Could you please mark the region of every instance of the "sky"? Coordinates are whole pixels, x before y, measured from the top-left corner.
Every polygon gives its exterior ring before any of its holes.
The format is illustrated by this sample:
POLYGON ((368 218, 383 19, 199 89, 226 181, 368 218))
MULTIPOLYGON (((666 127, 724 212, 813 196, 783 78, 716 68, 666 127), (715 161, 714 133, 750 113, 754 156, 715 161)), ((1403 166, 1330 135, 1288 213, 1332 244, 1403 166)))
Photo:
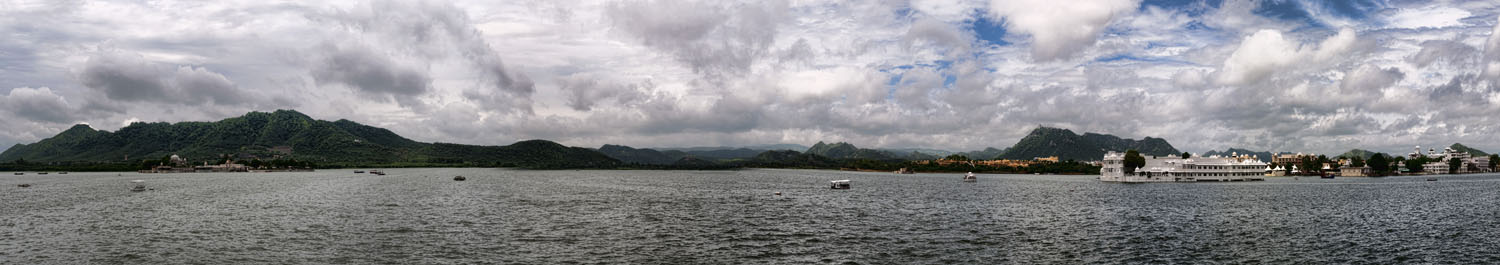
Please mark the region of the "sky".
POLYGON ((0 0, 0 148, 39 141, 81 122, 111 132, 136 121, 214 121, 256 111, 294 109, 321 120, 346 119, 387 129, 417 141, 496 145, 537 138, 588 148, 613 143, 641 147, 731 146, 842 141, 873 148, 932 148, 959 151, 1010 146, 1038 125, 1133 138, 1163 137, 1180 150, 1196 152, 1229 148, 1335 154, 1354 148, 1396 153, 1460 143, 1488 151, 1500 151, 1500 1, 1316 1, 954 0, 552 1, 110 1, 0 0))

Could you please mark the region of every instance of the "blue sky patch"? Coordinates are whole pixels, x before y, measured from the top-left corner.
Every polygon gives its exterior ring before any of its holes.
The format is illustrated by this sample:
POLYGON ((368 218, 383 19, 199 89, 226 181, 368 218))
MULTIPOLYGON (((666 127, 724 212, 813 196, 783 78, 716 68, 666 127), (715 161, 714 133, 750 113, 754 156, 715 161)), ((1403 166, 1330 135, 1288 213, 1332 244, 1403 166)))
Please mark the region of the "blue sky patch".
POLYGON ((992 45, 1003 46, 1011 45, 1003 39, 1007 32, 1004 26, 1004 19, 997 21, 990 19, 988 15, 979 14, 975 20, 970 21, 964 27, 974 32, 979 39, 985 42, 986 46, 992 45))

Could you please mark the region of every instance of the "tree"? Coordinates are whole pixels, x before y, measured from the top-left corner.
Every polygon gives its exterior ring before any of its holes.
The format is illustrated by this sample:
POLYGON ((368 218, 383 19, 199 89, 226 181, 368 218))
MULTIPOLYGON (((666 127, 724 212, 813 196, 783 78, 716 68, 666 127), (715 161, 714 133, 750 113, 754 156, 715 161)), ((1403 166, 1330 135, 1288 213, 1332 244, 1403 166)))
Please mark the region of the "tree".
MULTIPOLYGON (((1370 166, 1372 172, 1377 175, 1382 175, 1390 170, 1390 165, 1387 161, 1385 155, 1377 153, 1371 156, 1367 164, 1370 166)), ((1359 161, 1356 157, 1355 162, 1361 164, 1366 164, 1365 162, 1359 161)))
POLYGON ((1455 174, 1458 172, 1462 165, 1462 161, 1459 159, 1455 157, 1456 158, 1450 158, 1448 162, 1449 168, 1449 174, 1455 174))
MULTIPOLYGON (((1359 157, 1355 157, 1351 159, 1351 161, 1350 165, 1353 167, 1363 167, 1367 164, 1364 160, 1359 157)), ((1373 161, 1373 157, 1372 155, 1372 159, 1373 161)), ((1380 154, 1375 154, 1378 155, 1380 154)))
POLYGON ((1192 157, 1192 155, 1191 154, 1187 152, 1184 152, 1179 156, 1183 159, 1187 159, 1192 157))
POLYGON ((1307 174, 1313 173, 1318 170, 1321 170, 1321 166, 1318 161, 1316 157, 1306 156, 1302 158, 1302 162, 1300 166, 1302 173, 1307 174))
POLYGON ((1124 173, 1129 174, 1134 173, 1136 168, 1139 168, 1144 166, 1146 162, 1144 157, 1137 151, 1132 149, 1127 151, 1123 159, 1124 173))
POLYGON ((944 158, 945 160, 966 161, 970 160, 969 158, 963 155, 955 154, 954 155, 950 155, 944 158))
POLYGON ((1493 154, 1489 155, 1489 162, 1488 164, 1492 171, 1493 170, 1497 167, 1497 164, 1500 164, 1500 154, 1493 154))
POLYGON ((1428 158, 1424 156, 1419 156, 1414 158, 1406 160, 1405 162, 1406 167, 1409 172, 1420 172, 1424 171, 1422 166, 1427 162, 1428 158))

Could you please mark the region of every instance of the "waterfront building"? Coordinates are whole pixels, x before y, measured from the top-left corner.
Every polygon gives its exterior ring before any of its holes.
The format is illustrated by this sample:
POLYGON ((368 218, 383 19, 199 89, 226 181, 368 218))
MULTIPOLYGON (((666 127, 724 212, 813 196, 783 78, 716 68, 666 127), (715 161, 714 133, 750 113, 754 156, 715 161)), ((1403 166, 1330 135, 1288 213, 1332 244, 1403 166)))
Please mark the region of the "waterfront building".
POLYGON ((1208 157, 1195 157, 1184 159, 1178 156, 1146 156, 1145 166, 1135 169, 1133 173, 1126 174, 1123 163, 1125 154, 1117 152, 1109 152, 1102 159, 1103 166, 1100 173, 1100 180, 1110 182, 1181 182, 1204 181, 1249 181, 1264 180, 1265 170, 1268 164, 1252 156, 1244 155, 1229 157, 1212 156, 1208 157))
POLYGON ((1436 161, 1423 164, 1423 171, 1427 174, 1450 174, 1449 169, 1449 163, 1446 161, 1436 161))
POLYGON ((1298 153, 1296 154, 1282 154, 1276 155, 1272 157, 1272 162, 1281 165, 1299 165, 1302 161, 1306 155, 1298 153))
POLYGON ((1340 169, 1340 176, 1349 177, 1356 177, 1369 176, 1372 170, 1368 167, 1344 167, 1340 169))

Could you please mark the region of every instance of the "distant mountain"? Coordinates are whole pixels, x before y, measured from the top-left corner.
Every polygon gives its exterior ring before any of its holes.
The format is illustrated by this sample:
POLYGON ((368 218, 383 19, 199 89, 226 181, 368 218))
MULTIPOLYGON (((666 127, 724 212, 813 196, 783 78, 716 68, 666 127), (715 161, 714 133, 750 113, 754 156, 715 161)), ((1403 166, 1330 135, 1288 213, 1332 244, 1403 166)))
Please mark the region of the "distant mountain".
POLYGON ((1229 148, 1222 152, 1210 150, 1210 151, 1200 154, 1200 156, 1231 156, 1235 154, 1246 155, 1253 155, 1263 162, 1271 162, 1275 154, 1268 151, 1261 151, 1259 152, 1246 149, 1236 148, 1229 148))
POLYGON ((949 155, 954 154, 954 152, 945 150, 932 149, 920 148, 887 148, 883 149, 877 149, 892 154, 909 154, 914 152, 921 153, 927 155, 940 157, 949 155))
POLYGON ((1040 157, 1056 156, 1064 160, 1093 161, 1099 160, 1109 151, 1121 152, 1132 149, 1140 152, 1144 155, 1151 155, 1164 156, 1181 154, 1164 139, 1147 137, 1141 140, 1123 139, 1115 136, 1090 133, 1078 135, 1066 129, 1043 127, 1037 127, 1013 146, 1002 153, 999 157, 1003 159, 1021 159, 1025 160, 1040 157))
POLYGON ((1468 153, 1473 156, 1488 156, 1489 154, 1483 151, 1469 147, 1463 145, 1459 143, 1455 143, 1448 148, 1450 148, 1460 152, 1464 152, 1468 153))
POLYGON ((697 151, 708 151, 731 150, 743 149, 754 150, 758 150, 757 155, 759 151, 778 150, 805 150, 809 147, 797 144, 771 144, 767 145, 757 145, 738 147, 721 146, 717 147, 662 147, 648 148, 651 149, 665 151, 670 151, 672 150, 688 152, 697 151))
POLYGON ((1348 151, 1335 157, 1351 158, 1359 158, 1362 160, 1366 160, 1373 156, 1376 152, 1360 149, 1352 149, 1348 151))
POLYGON ((749 160, 739 163, 748 167, 792 167, 821 168, 836 167, 841 164, 833 159, 819 155, 788 150, 783 150, 779 151, 766 151, 749 160))
POLYGON ((994 159, 998 157, 1003 154, 1005 150, 1001 149, 997 149, 992 147, 988 147, 987 149, 967 152, 954 153, 971 159, 978 160, 989 160, 994 159))
POLYGON ((848 143, 842 142, 831 144, 827 144, 820 141, 808 149, 805 153, 812 154, 834 159, 871 159, 880 160, 896 158, 895 155, 883 151, 871 149, 862 149, 848 143))
POLYGON ((316 120, 293 110, 278 110, 274 112, 255 112, 214 122, 133 123, 115 132, 99 131, 85 125, 77 125, 53 137, 30 144, 17 144, 0 154, 0 161, 26 160, 40 162, 65 161, 110 161, 137 162, 176 154, 195 163, 216 159, 223 153, 267 158, 285 157, 318 163, 371 164, 403 162, 456 163, 532 168, 612 167, 620 162, 587 148, 568 147, 545 140, 521 141, 508 146, 485 146, 439 143, 422 143, 399 136, 386 129, 368 126, 346 120, 332 121, 316 120))
POLYGON ((637 149, 626 146, 614 145, 607 144, 596 150, 605 155, 623 162, 628 163, 651 164, 664 165, 676 163, 688 155, 681 151, 659 151, 651 149, 637 149))

